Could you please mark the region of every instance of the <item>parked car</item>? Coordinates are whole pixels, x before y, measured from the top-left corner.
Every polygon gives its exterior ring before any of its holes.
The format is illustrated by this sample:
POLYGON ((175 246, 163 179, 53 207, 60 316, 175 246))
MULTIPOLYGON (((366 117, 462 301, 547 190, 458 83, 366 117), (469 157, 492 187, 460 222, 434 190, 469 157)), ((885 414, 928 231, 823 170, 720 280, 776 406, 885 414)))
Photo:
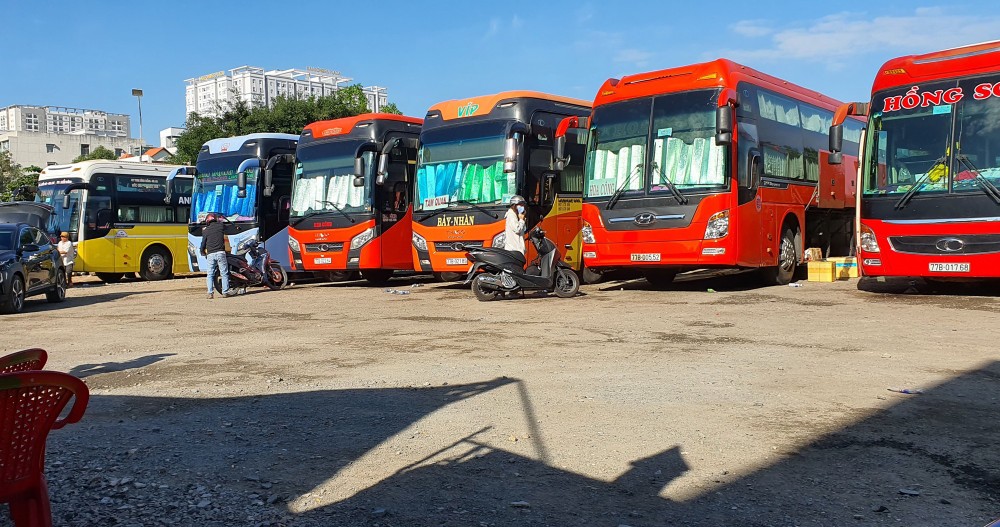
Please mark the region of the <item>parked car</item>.
POLYGON ((56 247, 42 230, 25 223, 0 223, 0 312, 9 313, 17 313, 23 311, 25 297, 44 293, 49 302, 62 302, 65 298, 67 281, 62 260, 56 247))

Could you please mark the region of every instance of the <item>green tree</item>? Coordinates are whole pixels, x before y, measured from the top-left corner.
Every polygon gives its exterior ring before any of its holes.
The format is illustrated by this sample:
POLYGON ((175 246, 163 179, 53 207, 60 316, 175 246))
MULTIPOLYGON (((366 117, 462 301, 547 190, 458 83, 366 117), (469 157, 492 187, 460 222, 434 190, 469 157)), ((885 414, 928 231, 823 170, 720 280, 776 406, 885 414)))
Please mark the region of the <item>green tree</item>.
POLYGON ((173 163, 193 165, 203 144, 212 139, 263 132, 299 134, 305 126, 312 122, 353 116, 370 111, 362 86, 359 84, 343 88, 331 95, 301 99, 281 97, 276 98, 271 107, 259 106, 253 108, 235 92, 226 105, 216 105, 216 117, 192 113, 188 117, 186 130, 177 139, 177 154, 170 159, 173 163))
POLYGON ((38 173, 42 170, 34 165, 24 169, 13 161, 9 152, 0 152, 0 201, 27 200, 33 199, 34 191, 37 186, 38 173))
POLYGON ((80 155, 72 160, 73 163, 90 160, 116 160, 120 157, 115 152, 103 146, 99 146, 86 155, 80 155))
POLYGON ((395 103, 388 103, 381 108, 379 112, 389 114, 403 115, 403 112, 399 110, 395 103))

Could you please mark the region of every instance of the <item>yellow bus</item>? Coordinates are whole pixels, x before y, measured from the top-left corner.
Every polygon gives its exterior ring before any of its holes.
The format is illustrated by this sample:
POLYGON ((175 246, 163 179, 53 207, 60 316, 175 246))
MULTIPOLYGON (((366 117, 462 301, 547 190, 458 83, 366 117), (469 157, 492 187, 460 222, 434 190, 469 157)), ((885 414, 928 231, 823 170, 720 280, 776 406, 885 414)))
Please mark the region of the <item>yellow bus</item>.
POLYGON ((68 232, 77 249, 74 271, 95 273, 102 281, 113 283, 134 272, 146 280, 158 280, 171 277, 174 272, 187 272, 187 221, 191 205, 192 177, 177 174, 179 166, 119 161, 86 161, 73 164, 48 166, 40 173, 36 201, 51 204, 55 211, 49 223, 49 232, 57 237, 60 231, 68 232), (168 193, 168 176, 172 180, 168 193))

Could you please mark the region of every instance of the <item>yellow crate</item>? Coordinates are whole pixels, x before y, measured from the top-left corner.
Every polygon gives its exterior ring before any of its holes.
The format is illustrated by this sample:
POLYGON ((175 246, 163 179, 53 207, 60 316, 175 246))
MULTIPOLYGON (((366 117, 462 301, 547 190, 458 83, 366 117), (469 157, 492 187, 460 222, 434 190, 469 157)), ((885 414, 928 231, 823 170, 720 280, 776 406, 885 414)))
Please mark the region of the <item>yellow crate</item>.
POLYGON ((832 257, 827 260, 835 263, 836 265, 837 278, 839 279, 858 278, 858 265, 855 257, 832 257))
POLYGON ((833 282, 837 280, 837 270, 836 263, 831 261, 810 261, 808 264, 808 281, 819 282, 833 282))

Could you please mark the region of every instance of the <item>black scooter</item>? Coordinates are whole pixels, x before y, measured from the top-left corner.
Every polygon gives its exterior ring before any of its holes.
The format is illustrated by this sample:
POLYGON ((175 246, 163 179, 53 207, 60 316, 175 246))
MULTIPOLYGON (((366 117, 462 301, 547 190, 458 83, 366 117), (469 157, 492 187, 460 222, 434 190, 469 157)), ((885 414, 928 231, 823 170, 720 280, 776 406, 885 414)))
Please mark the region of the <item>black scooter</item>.
POLYGON ((545 237, 545 232, 538 228, 534 228, 529 237, 539 256, 525 271, 525 259, 522 254, 492 247, 476 247, 467 250, 468 258, 473 264, 464 283, 469 284, 478 300, 488 301, 500 298, 505 294, 526 290, 540 290, 553 291, 558 297, 567 298, 575 296, 578 292, 580 283, 576 273, 560 259, 555 244, 545 237))
MULTIPOLYGON (((287 274, 281 266, 279 262, 271 260, 268 252, 256 239, 248 239, 240 243, 235 254, 227 253, 227 261, 229 269, 229 284, 231 289, 245 295, 247 287, 263 285, 274 291, 283 288, 288 282, 287 274), (245 257, 248 253, 252 259, 249 263, 245 257)), ((216 291, 222 293, 222 282, 220 273, 215 275, 214 282, 216 291)))

